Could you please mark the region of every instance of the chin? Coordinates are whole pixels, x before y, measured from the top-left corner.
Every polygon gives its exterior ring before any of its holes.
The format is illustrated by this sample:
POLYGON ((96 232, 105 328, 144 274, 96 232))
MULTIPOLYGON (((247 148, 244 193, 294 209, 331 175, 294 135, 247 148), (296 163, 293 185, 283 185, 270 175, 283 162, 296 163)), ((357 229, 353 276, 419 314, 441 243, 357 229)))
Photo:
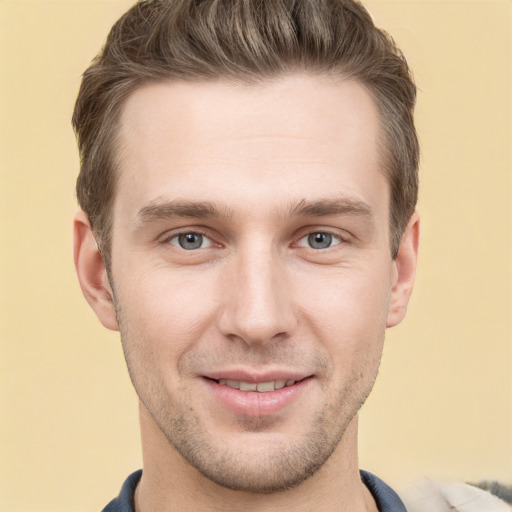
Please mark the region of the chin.
POLYGON ((272 432, 270 428, 264 429, 264 421, 257 430, 251 420, 252 430, 225 433, 226 441, 220 436, 215 436, 210 425, 210 430, 203 428, 200 420, 192 421, 190 416, 175 415, 170 422, 156 422, 169 445, 191 466, 211 481, 227 489, 260 494, 269 494, 284 491, 298 486, 310 478, 323 466, 339 445, 348 426, 357 411, 347 416, 343 422, 333 421, 329 414, 322 414, 315 418, 310 425, 294 435, 272 432))

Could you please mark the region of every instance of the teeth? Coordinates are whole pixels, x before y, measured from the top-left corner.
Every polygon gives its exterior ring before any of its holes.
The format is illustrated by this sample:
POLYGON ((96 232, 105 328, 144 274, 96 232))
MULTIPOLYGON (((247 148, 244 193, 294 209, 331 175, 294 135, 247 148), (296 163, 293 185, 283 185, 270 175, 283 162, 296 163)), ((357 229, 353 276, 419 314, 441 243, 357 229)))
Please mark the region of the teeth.
POLYGON ((286 381, 282 380, 271 381, 262 383, 251 383, 226 379, 220 379, 219 384, 236 389, 243 391, 247 391, 268 392, 284 388, 285 386, 289 386, 293 385, 297 381, 291 380, 286 381))
POLYGON ((240 387, 238 388, 242 391, 256 391, 257 389, 257 385, 256 383, 252 383, 240 382, 240 387))
POLYGON ((270 382, 262 383, 258 383, 256 388, 258 392, 265 392, 272 391, 275 389, 273 380, 270 382))

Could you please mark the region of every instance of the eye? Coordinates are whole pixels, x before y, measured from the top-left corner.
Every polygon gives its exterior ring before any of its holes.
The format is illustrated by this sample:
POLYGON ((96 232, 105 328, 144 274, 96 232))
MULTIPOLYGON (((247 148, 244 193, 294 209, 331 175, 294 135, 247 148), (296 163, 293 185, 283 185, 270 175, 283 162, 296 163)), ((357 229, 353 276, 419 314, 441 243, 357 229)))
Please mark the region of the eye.
POLYGON ((341 239, 337 236, 329 233, 323 232, 313 232, 303 237, 299 240, 298 245, 302 247, 308 247, 317 250, 326 249, 341 243, 341 239))
POLYGON ((193 250, 205 248, 210 247, 213 245, 212 241, 204 235, 200 233, 194 232, 190 232, 186 233, 183 233, 176 235, 169 239, 169 243, 174 246, 178 247, 185 250, 193 250))

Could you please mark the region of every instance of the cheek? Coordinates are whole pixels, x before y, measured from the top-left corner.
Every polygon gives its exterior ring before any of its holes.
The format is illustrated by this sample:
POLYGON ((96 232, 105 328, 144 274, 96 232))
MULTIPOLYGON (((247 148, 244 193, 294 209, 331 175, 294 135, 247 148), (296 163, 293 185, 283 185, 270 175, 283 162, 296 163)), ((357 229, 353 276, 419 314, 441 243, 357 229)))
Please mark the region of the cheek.
POLYGON ((363 358, 367 355, 376 354, 380 357, 388 312, 390 288, 389 279, 383 272, 357 272, 352 269, 344 269, 321 279, 317 276, 309 283, 304 281, 305 287, 296 293, 304 298, 301 308, 306 323, 315 331, 315 335, 329 351, 334 359, 340 359, 336 364, 344 367, 351 364, 351 358, 363 358))
POLYGON ((119 287, 116 294, 122 318, 121 323, 130 344, 140 346, 139 351, 150 357, 153 353, 156 365, 178 358, 190 348, 211 322, 215 301, 207 279, 193 279, 185 273, 178 274, 169 270, 134 274, 125 287, 119 287))
POLYGON ((369 264, 361 268, 320 269, 315 272, 305 272, 295 278, 297 287, 294 292, 297 297, 302 297, 304 311, 315 311, 315 315, 323 318, 324 322, 347 323, 370 328, 376 324, 380 326, 387 316, 391 289, 391 267, 376 264, 369 264))

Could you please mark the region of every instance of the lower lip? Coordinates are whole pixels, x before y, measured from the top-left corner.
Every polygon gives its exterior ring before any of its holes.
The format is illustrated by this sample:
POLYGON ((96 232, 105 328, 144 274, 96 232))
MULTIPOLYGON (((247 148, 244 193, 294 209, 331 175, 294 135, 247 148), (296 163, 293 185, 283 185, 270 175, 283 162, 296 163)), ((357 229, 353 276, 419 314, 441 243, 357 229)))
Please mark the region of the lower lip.
POLYGON ((216 381, 207 378, 203 379, 217 400, 225 407, 238 415, 253 417, 259 417, 272 415, 278 413, 298 400, 300 396, 309 385, 313 377, 308 377, 292 385, 276 390, 267 392, 247 391, 242 391, 220 384, 216 381))

